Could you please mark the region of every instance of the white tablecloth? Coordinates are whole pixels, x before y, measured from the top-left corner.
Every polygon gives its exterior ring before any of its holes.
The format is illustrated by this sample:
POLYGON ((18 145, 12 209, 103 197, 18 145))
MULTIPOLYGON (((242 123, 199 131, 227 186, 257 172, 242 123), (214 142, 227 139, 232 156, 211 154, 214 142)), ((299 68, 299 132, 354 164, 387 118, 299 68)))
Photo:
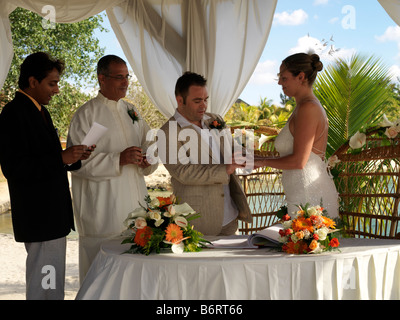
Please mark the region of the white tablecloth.
POLYGON ((206 249, 198 253, 188 253, 178 254, 166 253, 147 256, 139 254, 120 254, 131 245, 121 245, 121 238, 104 244, 89 271, 77 295, 77 299, 151 299, 204 300, 291 299, 400 299, 400 240, 341 239, 341 252, 336 252, 313 255, 291 255, 267 249, 206 249))

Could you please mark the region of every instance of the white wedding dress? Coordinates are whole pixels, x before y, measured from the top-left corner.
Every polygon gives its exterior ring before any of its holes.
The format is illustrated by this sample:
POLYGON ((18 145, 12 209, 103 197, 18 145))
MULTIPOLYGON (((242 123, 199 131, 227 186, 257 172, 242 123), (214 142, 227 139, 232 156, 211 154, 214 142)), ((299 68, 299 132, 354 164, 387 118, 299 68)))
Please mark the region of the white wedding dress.
MULTIPOLYGON (((303 169, 287 170, 283 170, 282 177, 282 183, 288 207, 288 213, 291 214, 298 211, 298 206, 308 203, 313 206, 320 205, 327 210, 327 215, 332 218, 338 217, 338 194, 332 178, 328 173, 327 168, 327 164, 315 153, 311 152, 307 163, 303 169)), ((275 140, 275 147, 281 157, 292 154, 294 139, 289 129, 289 120, 275 140)))

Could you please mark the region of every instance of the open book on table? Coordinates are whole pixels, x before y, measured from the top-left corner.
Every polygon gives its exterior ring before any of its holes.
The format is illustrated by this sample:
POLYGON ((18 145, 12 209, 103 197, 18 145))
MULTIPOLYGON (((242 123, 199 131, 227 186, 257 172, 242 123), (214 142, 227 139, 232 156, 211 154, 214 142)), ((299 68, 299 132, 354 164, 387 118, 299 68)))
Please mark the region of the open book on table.
POLYGON ((283 228, 281 224, 276 224, 250 235, 244 235, 223 237, 215 240, 210 239, 212 245, 208 246, 211 248, 221 249, 226 248, 248 248, 271 247, 278 247, 280 243, 279 242, 279 231, 283 228))

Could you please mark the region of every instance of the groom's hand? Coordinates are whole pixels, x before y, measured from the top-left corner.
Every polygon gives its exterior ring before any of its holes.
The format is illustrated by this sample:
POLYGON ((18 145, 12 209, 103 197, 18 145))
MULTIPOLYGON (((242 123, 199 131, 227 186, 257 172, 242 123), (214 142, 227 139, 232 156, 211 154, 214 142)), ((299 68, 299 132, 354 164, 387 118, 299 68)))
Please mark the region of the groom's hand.
POLYGON ((241 168, 245 168, 246 166, 246 159, 242 154, 241 152, 236 152, 232 157, 232 163, 226 165, 226 171, 228 175, 229 175, 235 172, 236 169, 241 168), (236 163, 239 162, 241 163, 236 163), (238 161, 239 160, 241 161, 238 161))

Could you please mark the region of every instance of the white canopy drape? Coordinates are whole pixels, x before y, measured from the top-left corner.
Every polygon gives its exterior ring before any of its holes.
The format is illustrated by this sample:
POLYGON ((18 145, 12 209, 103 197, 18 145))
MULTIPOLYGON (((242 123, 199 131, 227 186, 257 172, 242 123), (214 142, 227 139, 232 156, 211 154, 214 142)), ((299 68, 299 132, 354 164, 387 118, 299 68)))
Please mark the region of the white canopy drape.
POLYGON ((225 0, 219 1, 211 0, 193 1, 181 0, 169 1, 147 0, 137 0, 123 3, 106 11, 113 29, 139 81, 153 101, 164 115, 171 116, 175 109, 174 89, 177 78, 185 71, 196 72, 208 77, 209 101, 209 111, 224 115, 229 109, 245 87, 259 60, 266 43, 272 22, 277 0, 268 1, 262 0, 225 0))
MULTIPOLYGON (((106 9, 112 27, 135 74, 148 95, 164 115, 171 116, 175 109, 174 87, 177 79, 184 72, 189 70, 203 74, 207 78, 210 97, 209 104, 209 111, 224 115, 245 87, 255 68, 265 46, 272 22, 277 0, 202 0, 198 1, 178 0, 103 0, 99 1, 75 0, 56 0, 51 2, 56 11, 56 22, 67 23, 83 20, 106 9)), ((0 28, 1 58, 0 67, 0 83, 2 87, 11 62, 13 50, 8 15, 17 7, 23 7, 44 16, 43 7, 50 3, 44 0, 0 0, 1 23, 0 28)))
POLYGON ((396 24, 400 25, 400 1, 398 0, 378 0, 379 2, 388 14, 396 24))
MULTIPOLYGON (((48 11, 42 12, 49 4, 54 7, 56 22, 65 23, 77 22, 106 10, 112 27, 134 72, 148 95, 164 115, 171 116, 175 109, 174 87, 177 79, 183 72, 189 70, 203 74, 207 78, 210 96, 209 111, 224 115, 245 87, 255 68, 267 41, 276 6, 277 0, 99 0, 52 0, 0 0, 0 88, 4 84, 12 59, 13 52, 11 31, 8 16, 16 7, 23 7, 46 17, 48 11)), ((400 25, 400 2, 396 0, 378 0, 395 22, 400 25)))
POLYGON ((21 7, 32 11, 42 16, 46 16, 48 12, 44 10, 46 6, 51 5, 55 8, 55 14, 56 22, 65 23, 71 23, 80 21, 104 11, 108 7, 116 5, 124 0, 100 0, 96 1, 78 0, 54 0, 50 2, 47 0, 0 0, 0 77, 0 87, 2 87, 7 76, 12 61, 13 53, 12 37, 8 15, 18 7, 21 7))

